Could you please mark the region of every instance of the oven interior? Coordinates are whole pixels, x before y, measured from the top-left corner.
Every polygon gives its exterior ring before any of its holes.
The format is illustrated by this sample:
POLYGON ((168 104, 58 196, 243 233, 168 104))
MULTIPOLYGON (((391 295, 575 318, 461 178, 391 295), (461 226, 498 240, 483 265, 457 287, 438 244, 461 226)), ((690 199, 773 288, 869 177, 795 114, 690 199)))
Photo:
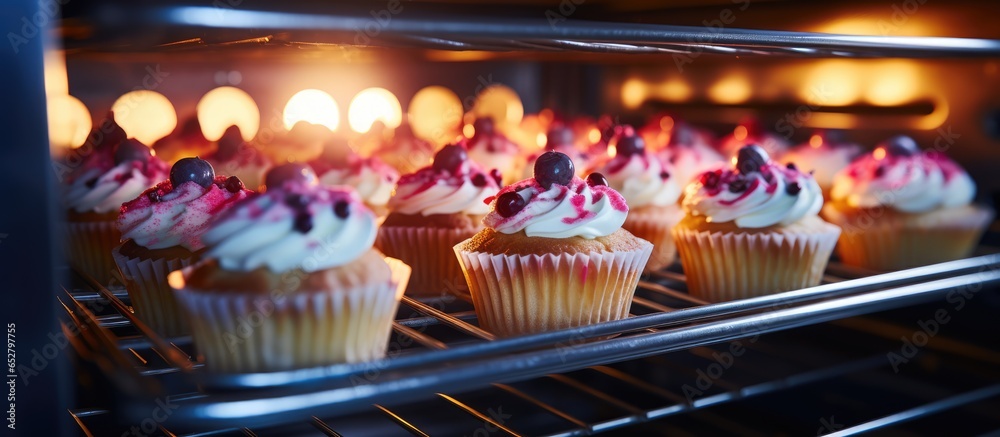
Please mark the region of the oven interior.
MULTIPOLYGON (((69 414, 57 413, 69 432, 87 435, 428 435, 780 435, 881 433, 888 435, 985 434, 1000 431, 1000 351, 991 321, 999 308, 995 225, 973 259, 879 276, 832 261, 820 289, 812 293, 727 305, 707 305, 688 296, 679 264, 643 278, 632 307, 633 319, 570 332, 499 341, 477 327, 471 303, 457 299, 403 300, 390 343, 390 360, 367 366, 335 366, 310 374, 299 372, 257 378, 205 375, 189 338, 160 338, 133 317, 123 289, 93 281, 54 261, 59 327, 73 345, 61 384, 69 414)), ((999 7, 992 2, 831 2, 820 5, 783 1, 700 0, 669 2, 571 0, 484 5, 473 2, 274 2, 228 0, 212 2, 68 2, 43 58, 48 97, 67 93, 82 102, 95 123, 129 91, 155 91, 170 100, 176 127, 197 116, 200 98, 218 87, 236 87, 248 93, 259 110, 258 138, 284 133, 283 108, 295 92, 322 89, 339 104, 339 136, 361 145, 367 133, 352 130, 349 104, 362 89, 384 88, 394 96, 403 115, 426 86, 446 86, 459 101, 461 114, 477 110, 477 94, 500 84, 519 96, 503 110, 596 117, 606 114, 640 125, 651 117, 679 117, 723 135, 751 117, 798 144, 820 129, 841 129, 860 144, 871 145, 900 131, 947 151, 978 181, 978 202, 993 205, 1000 191, 994 168, 1000 156, 1000 37, 989 21, 999 7)))

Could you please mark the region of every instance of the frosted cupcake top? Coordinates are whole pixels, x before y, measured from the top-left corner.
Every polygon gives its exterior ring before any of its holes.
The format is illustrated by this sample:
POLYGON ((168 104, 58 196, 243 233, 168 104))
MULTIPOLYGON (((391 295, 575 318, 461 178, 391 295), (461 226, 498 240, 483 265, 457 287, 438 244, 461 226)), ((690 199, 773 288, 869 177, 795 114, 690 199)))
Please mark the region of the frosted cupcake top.
POLYGON ((65 183, 70 184, 81 178, 102 174, 106 172, 115 166, 115 153, 117 146, 126 140, 127 136, 125 132, 115 121, 113 112, 109 111, 106 117, 97 125, 93 127, 84 144, 73 152, 74 155, 82 155, 83 159, 79 166, 73 167, 70 159, 64 164, 68 168, 72 167, 65 183))
POLYGON ((678 121, 671 130, 669 139, 666 145, 657 152, 658 156, 674 168, 675 180, 682 185, 687 184, 694 177, 708 170, 713 170, 717 167, 721 167, 726 160, 723 156, 701 139, 698 132, 691 126, 678 121))
POLYGON ((125 203, 121 207, 117 223, 123 241, 130 239, 138 245, 150 249, 161 249, 179 246, 193 252, 204 248, 201 238, 212 218, 237 202, 250 196, 254 192, 246 189, 238 177, 217 176, 209 163, 197 158, 184 158, 175 163, 170 173, 170 178, 145 191, 138 197, 125 203))
POLYGON ((375 157, 363 158, 357 155, 350 155, 347 159, 347 166, 340 168, 332 168, 321 175, 318 180, 325 185, 345 185, 353 187, 368 205, 377 206, 384 206, 388 203, 394 187, 400 178, 399 172, 375 157))
POLYGON ((263 176, 267 169, 271 167, 271 162, 264 153, 245 142, 238 127, 234 125, 227 129, 224 134, 217 142, 217 149, 204 158, 211 163, 214 168, 223 173, 236 176, 248 186, 255 189, 263 182, 263 176))
POLYGON ((782 166, 771 160, 763 149, 753 144, 739 149, 733 168, 720 169, 703 173, 686 187, 682 205, 690 215, 704 217, 707 222, 714 223, 734 222, 740 228, 760 228, 777 225, 790 225, 806 217, 815 216, 823 206, 822 191, 811 176, 798 170, 794 165, 782 166))
POLYGON ((490 200, 491 211, 484 219, 484 225, 507 235, 523 231, 530 237, 560 238, 579 237, 591 239, 610 235, 622 227, 628 212, 628 207, 623 197, 609 186, 604 177, 598 173, 591 174, 586 181, 574 176, 575 169, 571 159, 566 155, 558 152, 547 152, 539 157, 535 164, 535 177, 506 187, 490 200))
POLYGON ((374 243, 377 228, 375 216, 360 200, 352 189, 320 186, 308 167, 300 164, 288 164, 274 168, 267 176, 268 189, 263 193, 239 202, 212 224, 201 238, 208 248, 205 257, 217 260, 224 270, 249 272, 259 268, 265 268, 277 273, 298 269, 308 272, 316 272, 350 263, 369 250, 374 243))
MULTIPOLYGON (((553 127, 547 131, 546 138, 545 151, 556 151, 565 154, 570 157, 576 166, 578 174, 584 168, 589 160, 586 154, 576 148, 574 134, 573 130, 567 126, 561 125, 553 127)), ((522 179, 527 179, 533 177, 533 170, 534 164, 543 152, 530 155, 526 161, 522 171, 522 179)))
POLYGON ((616 139, 616 155, 601 168, 600 172, 607 177, 610 187, 621 193, 631 207, 673 205, 677 203, 681 193, 681 186, 677 181, 673 170, 656 155, 646 150, 645 141, 632 130, 628 130, 616 139))
POLYGON ((94 167, 77 177, 68 188, 65 198, 68 209, 82 213, 87 212, 106 213, 118 211, 123 203, 134 198, 158 181, 166 179, 168 167, 166 163, 152 155, 151 149, 133 139, 122 141, 116 148, 113 155, 113 166, 106 169, 94 167))
POLYGON ((970 204, 976 194, 976 186, 970 177, 958 164, 936 151, 921 152, 912 138, 905 136, 896 136, 884 142, 870 154, 860 157, 836 175, 830 197, 835 201, 845 202, 848 206, 858 208, 872 208, 880 206, 887 206, 902 212, 915 213, 936 209, 962 206, 970 204))
MULTIPOLYGON (((728 157, 735 156, 742 147, 753 144, 763 148, 771 157, 779 157, 789 149, 789 143, 785 138, 768 131, 764 128, 759 120, 753 119, 748 119, 737 126, 732 133, 722 139, 719 148, 722 153, 728 157)), ((778 127, 778 123, 774 126, 778 127)))
POLYGON ((465 148, 460 145, 447 145, 436 154, 432 165, 423 168, 414 173, 402 176, 397 185, 393 196, 389 199, 388 206, 391 211, 406 214, 418 214, 426 216, 437 214, 456 214, 483 215, 490 211, 484 200, 495 195, 500 187, 500 175, 495 169, 488 174, 474 162, 470 160, 465 148))
POLYGON ((804 171, 812 172, 813 176, 822 187, 831 188, 836 173, 850 164, 852 160, 861 154, 862 150, 859 145, 845 141, 836 134, 829 132, 822 133, 813 135, 807 143, 797 146, 782 156, 781 161, 787 163, 791 162, 804 171))
POLYGON ((479 153, 492 155, 496 154, 507 155, 516 155, 520 153, 520 149, 518 145, 496 130, 492 118, 479 118, 473 123, 474 133, 472 137, 468 142, 468 149, 470 153, 479 153))

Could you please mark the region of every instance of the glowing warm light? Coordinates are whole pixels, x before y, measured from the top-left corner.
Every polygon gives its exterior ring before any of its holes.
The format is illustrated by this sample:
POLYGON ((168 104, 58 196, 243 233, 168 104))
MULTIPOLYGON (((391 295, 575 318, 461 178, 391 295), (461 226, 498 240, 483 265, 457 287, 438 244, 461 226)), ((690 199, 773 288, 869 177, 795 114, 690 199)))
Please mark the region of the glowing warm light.
POLYGON ((886 149, 882 147, 877 147, 873 152, 873 157, 877 160, 881 160, 885 158, 887 154, 886 149))
POLYGON ((675 123, 673 118, 669 116, 665 116, 660 119, 659 123, 660 129, 664 131, 668 131, 673 128, 675 123))
POLYGON ((751 86, 748 80, 744 75, 732 74, 718 81, 708 89, 709 97, 717 102, 727 104, 736 104, 744 102, 748 100, 751 94, 751 86))
POLYGON ((857 64, 844 60, 828 60, 818 62, 806 76, 803 87, 799 93, 800 97, 809 103, 826 106, 837 106, 851 104, 858 100, 861 91, 860 85, 863 75, 857 64))
POLYGON ((748 135, 748 130, 746 126, 740 125, 735 128, 733 133, 734 139, 738 141, 742 141, 746 139, 748 135))
POLYGON ((656 92, 659 97, 666 100, 675 101, 684 101, 689 99, 692 94, 692 90, 690 86, 681 79, 672 79, 656 87, 656 92))
POLYGON ((449 89, 441 86, 428 86, 418 91, 412 98, 408 108, 408 119, 415 135, 437 144, 443 144, 452 139, 457 129, 461 125, 463 113, 462 103, 457 95, 449 89))
POLYGON ((133 138, 147 145, 151 145, 174 130, 177 124, 177 117, 173 106, 167 98, 161 94, 150 90, 138 90, 124 94, 113 103, 111 109, 114 113, 115 120, 126 133, 128 137, 133 138))
POLYGON ((590 130, 587 135, 588 140, 592 144, 599 142, 601 138, 601 133, 599 129, 595 127, 595 128, 590 129, 590 130))
POLYGON ((874 70, 873 77, 865 94, 866 99, 873 104, 889 106, 901 104, 914 99, 916 91, 920 89, 919 73, 916 66, 911 62, 899 60, 881 62, 874 70))
POLYGON ((65 61, 65 53, 60 50, 45 50, 43 61, 44 69, 44 81, 46 94, 50 96, 59 95, 69 95, 69 89, 65 61))
POLYGON ((554 112, 550 109, 546 108, 541 110, 538 114, 539 119, 544 126, 551 124, 554 118, 554 112))
POLYGON ((475 129, 473 125, 471 124, 465 124, 462 131, 464 136, 468 138, 472 138, 473 137, 475 133, 475 129))
POLYGON ((402 120, 402 111, 398 99, 389 91, 383 88, 368 88, 358 93, 351 101, 348 112, 348 121, 352 130, 359 133, 365 133, 369 131, 375 121, 382 121, 387 128, 394 128, 400 125, 402 120))
POLYGON ((921 118, 915 122, 913 128, 917 129, 930 130, 936 129, 942 126, 948 119, 950 112, 950 108, 946 99, 941 98, 935 100, 935 110, 930 114, 921 118))
POLYGON ((623 83, 621 90, 621 96, 623 105, 629 109, 636 109, 644 102, 647 96, 647 85, 641 80, 634 78, 630 78, 623 83))
POLYGON ((536 142, 539 148, 544 148, 547 144, 547 137, 545 133, 538 133, 536 136, 536 142))
POLYGON ((501 130, 507 126, 515 126, 520 123, 524 115, 524 110, 522 102, 520 98, 515 91, 508 87, 503 85, 491 85, 486 88, 477 96, 472 112, 477 117, 491 117, 501 130))
POLYGON ((339 125, 340 113, 337 103, 330 95, 323 91, 314 89, 305 89, 292 96, 286 104, 283 113, 283 122, 286 129, 290 130, 297 122, 301 121, 324 126, 331 131, 336 131, 339 125))
POLYGON ((812 148, 818 148, 822 146, 823 142, 823 139, 821 135, 815 134, 810 137, 809 143, 812 148))
POLYGON ((79 147, 84 143, 92 127, 92 121, 89 111, 81 101, 67 94, 53 95, 47 99, 49 137, 50 143, 53 148, 79 147))
POLYGON ((221 138, 227 128, 234 125, 238 127, 244 140, 249 141, 255 137, 260 125, 260 111, 251 96, 241 89, 229 86, 222 86, 214 89, 205 94, 198 103, 196 109, 198 120, 205 138, 210 141, 216 141, 221 138))

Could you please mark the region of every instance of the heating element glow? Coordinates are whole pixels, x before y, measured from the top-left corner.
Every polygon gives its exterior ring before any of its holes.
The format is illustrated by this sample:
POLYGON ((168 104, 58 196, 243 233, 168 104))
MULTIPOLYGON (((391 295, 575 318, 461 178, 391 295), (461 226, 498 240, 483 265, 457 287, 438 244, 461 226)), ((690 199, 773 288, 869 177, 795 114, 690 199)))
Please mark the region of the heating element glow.
POLYGON ((49 136, 50 143, 53 149, 62 148, 73 148, 81 146, 85 141, 92 127, 92 118, 86 106, 79 100, 67 94, 50 96, 47 101, 49 136))
POLYGON ((386 127, 391 129, 400 126, 402 119, 402 111, 398 99, 389 91, 383 88, 368 88, 358 93, 352 100, 349 107, 348 120, 352 130, 359 133, 367 133, 376 121, 382 121, 386 127))
POLYGON ((111 109, 114 113, 115 120, 122 128, 130 138, 134 138, 147 145, 151 145, 173 131, 177 124, 177 117, 174 107, 166 97, 159 93, 149 90, 138 90, 124 94, 115 101, 111 109))
POLYGON ((491 117, 502 129, 507 126, 515 126, 519 124, 524 115, 524 110, 522 102, 517 93, 512 89, 503 85, 490 85, 481 92, 477 97, 472 112, 476 117, 491 117))
POLYGON ((449 89, 442 86, 428 86, 418 91, 412 98, 408 108, 408 119, 416 136, 423 138, 437 145, 442 145, 453 139, 458 133, 462 122, 463 110, 462 103, 457 95, 449 89))
POLYGON ((326 92, 315 89, 307 89, 298 92, 289 99, 283 111, 283 122, 286 129, 290 131, 296 123, 301 121, 324 126, 331 131, 336 131, 340 121, 340 112, 336 101, 326 92))
POLYGON ((215 141, 221 138, 227 128, 234 125, 238 127, 244 140, 249 141, 254 138, 259 129, 260 123, 260 113, 256 104, 250 95, 241 89, 229 86, 222 86, 214 89, 205 94, 197 104, 197 115, 204 137, 210 141, 215 141))

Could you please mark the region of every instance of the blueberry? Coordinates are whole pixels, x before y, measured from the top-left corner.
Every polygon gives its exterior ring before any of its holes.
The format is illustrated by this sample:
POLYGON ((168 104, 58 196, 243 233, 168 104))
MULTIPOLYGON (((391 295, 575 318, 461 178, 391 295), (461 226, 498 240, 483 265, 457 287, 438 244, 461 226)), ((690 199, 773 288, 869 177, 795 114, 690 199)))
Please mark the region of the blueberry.
POLYGON ((471 179, 472 184, 477 187, 484 187, 488 184, 486 175, 482 173, 476 173, 471 179))
POLYGON ((231 176, 226 179, 224 187, 231 193, 236 193, 244 189, 245 187, 242 181, 236 176, 231 176))
POLYGON ((883 142, 880 146, 884 148, 889 156, 903 157, 912 156, 920 153, 920 150, 917 144, 911 137, 903 135, 897 135, 883 142))
POLYGON ((802 189, 801 185, 797 182, 792 182, 786 186, 786 192, 790 195, 796 196, 802 189))
POLYGON ((496 201, 495 209, 501 216, 506 218, 514 215, 521 211, 526 205, 525 200, 515 191, 509 191, 499 196, 496 201))
POLYGON ((435 154, 433 162, 433 167, 435 171, 454 172, 469 158, 466 149, 461 145, 454 144, 446 146, 435 154))
POLYGON ((287 163, 273 168, 269 170, 265 178, 265 185, 269 188, 279 187, 286 182, 296 182, 310 185, 314 185, 318 183, 317 177, 312 168, 303 163, 287 163))
POLYGON ((559 146, 572 146, 574 142, 574 135, 571 128, 564 126, 555 126, 548 131, 546 135, 546 150, 553 150, 559 146))
POLYGON ((213 167, 206 161, 196 157, 183 158, 176 162, 171 169, 169 177, 172 184, 176 187, 188 181, 192 181, 205 188, 209 187, 214 183, 215 173, 213 167))
POLYGON ((304 234, 309 232, 313 227, 313 223, 312 216, 308 212, 302 211, 296 215, 293 225, 294 229, 304 234))
POLYGON ((604 175, 600 173, 595 173, 588 174, 586 181, 589 186, 608 186, 608 182, 604 175))
POLYGON ((346 219, 350 213, 350 202, 343 200, 339 200, 334 205, 334 211, 336 216, 342 219, 346 219))
POLYGON ((728 184, 728 188, 730 192, 734 193, 738 193, 748 190, 748 185, 746 179, 741 177, 735 179, 728 184))
POLYGON ((737 157, 736 167, 737 171, 743 174, 747 174, 760 171, 766 164, 768 160, 767 152, 761 147, 755 144, 749 144, 739 149, 737 157))
POLYGON ((635 134, 634 130, 627 130, 619 136, 615 146, 617 155, 625 157, 644 154, 645 150, 645 142, 641 137, 635 134))
POLYGON ((127 161, 133 161, 148 162, 152 155, 151 149, 135 139, 127 139, 119 144, 115 150, 114 157, 115 164, 120 164, 127 161))
POLYGON ((288 194, 285 198, 285 203, 289 206, 293 208, 299 209, 303 209, 309 204, 309 199, 303 194, 294 193, 292 194, 288 194))
POLYGON ((155 203, 160 201, 161 197, 158 190, 157 189, 153 189, 147 193, 147 197, 151 202, 155 203))
POLYGON ((670 178, 671 174, 669 172, 664 170, 665 171, 661 171, 659 175, 661 179, 665 180, 670 178))
POLYGON ((669 145, 676 146, 689 146, 695 144, 695 131, 685 123, 677 123, 672 130, 669 141, 669 145))
POLYGON ((788 162, 790 163, 787 163, 786 168, 790 170, 797 170, 797 166, 792 162, 788 162))
POLYGON ((113 111, 109 111, 104 120, 102 120, 99 126, 95 126, 88 137, 88 141, 91 141, 96 149, 102 149, 106 147, 112 147, 126 140, 128 135, 125 132, 115 121, 113 111))
POLYGON ((223 135, 217 142, 218 148, 216 152, 217 158, 224 161, 230 159, 236 156, 244 142, 240 131, 238 127, 234 125, 228 128, 223 135))
POLYGON ((495 130, 494 122, 492 118, 486 117, 475 119, 473 124, 475 136, 484 135, 490 135, 494 134, 495 130))
POLYGON ((575 173, 575 167, 570 157, 560 152, 548 151, 539 156, 534 165, 534 175, 536 182, 546 189, 551 188, 552 184, 568 185, 572 180, 575 173))

